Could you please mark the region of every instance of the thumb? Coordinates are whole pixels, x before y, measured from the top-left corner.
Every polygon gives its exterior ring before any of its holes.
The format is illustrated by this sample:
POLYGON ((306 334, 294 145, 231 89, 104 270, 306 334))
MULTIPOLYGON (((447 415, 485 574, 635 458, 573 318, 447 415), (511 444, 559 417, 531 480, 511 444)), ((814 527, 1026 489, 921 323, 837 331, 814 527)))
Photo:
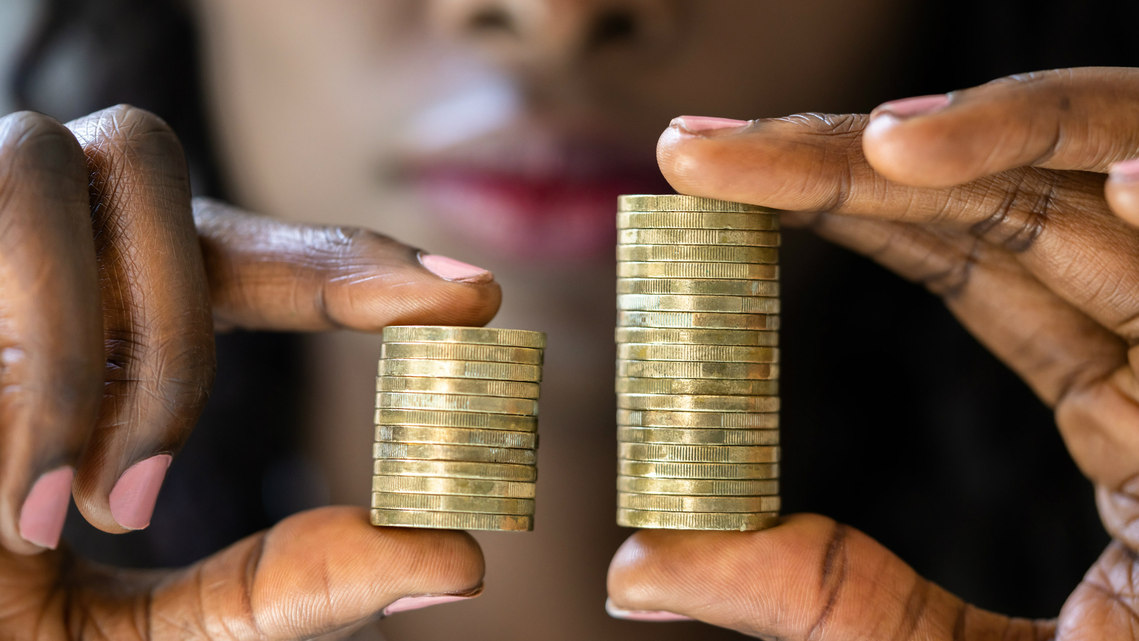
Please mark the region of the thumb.
POLYGON ((382 235, 358 228, 299 224, 252 214, 209 199, 194 199, 194 216, 202 248, 217 326, 273 330, 321 330, 342 328, 371 331, 393 324, 483 325, 495 315, 501 301, 501 290, 490 271, 448 258, 423 252, 382 235))
POLYGON ((1053 624, 1009 618, 975 608, 917 575, 910 567, 867 535, 819 515, 794 515, 772 529, 753 532, 682 532, 654 530, 638 531, 621 546, 610 565, 608 580, 610 613, 619 618, 662 621, 690 618, 763 638, 774 638, 786 641, 845 641, 851 639, 888 638, 902 640, 999 639, 1022 641, 1038 641, 1051 638, 1053 624))
POLYGON ((207 638, 275 640, 303 639, 353 629, 378 615, 478 595, 485 564, 477 543, 465 532, 374 527, 369 523, 366 509, 331 506, 294 515, 270 529, 239 542, 196 565, 172 575, 154 589, 149 615, 151 638, 183 638, 190 629, 207 638))

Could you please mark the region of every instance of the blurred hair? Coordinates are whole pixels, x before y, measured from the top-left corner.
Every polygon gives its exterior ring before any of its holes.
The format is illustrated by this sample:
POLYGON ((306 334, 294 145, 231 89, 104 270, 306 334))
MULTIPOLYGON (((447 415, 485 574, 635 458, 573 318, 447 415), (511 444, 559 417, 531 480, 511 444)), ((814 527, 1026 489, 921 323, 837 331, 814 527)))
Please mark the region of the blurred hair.
POLYGON ((178 133, 193 167, 196 191, 211 192, 220 185, 214 173, 201 93, 199 89, 200 67, 193 20, 184 0, 42 0, 38 22, 34 25, 13 68, 11 93, 18 108, 42 111, 67 120, 115 104, 128 103, 158 114, 178 133), (42 88, 56 55, 67 48, 76 48, 82 71, 67 80, 78 85, 72 93, 79 99, 60 106, 42 88))

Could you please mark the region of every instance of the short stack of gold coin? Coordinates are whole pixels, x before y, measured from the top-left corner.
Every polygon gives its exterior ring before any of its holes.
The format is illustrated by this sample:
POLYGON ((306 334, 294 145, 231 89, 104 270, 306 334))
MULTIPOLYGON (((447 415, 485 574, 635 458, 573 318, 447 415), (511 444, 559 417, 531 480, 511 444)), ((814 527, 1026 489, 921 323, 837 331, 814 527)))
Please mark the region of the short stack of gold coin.
POLYGON ((538 400, 546 339, 544 333, 524 330, 433 326, 394 326, 385 328, 377 384, 371 523, 375 525, 454 529, 532 531, 535 498, 538 400))
POLYGON ((618 198, 617 326, 618 524, 631 527, 706 530, 756 530, 776 523, 779 509, 778 355, 779 297, 778 271, 779 221, 776 212, 761 207, 682 195, 629 195, 618 198))

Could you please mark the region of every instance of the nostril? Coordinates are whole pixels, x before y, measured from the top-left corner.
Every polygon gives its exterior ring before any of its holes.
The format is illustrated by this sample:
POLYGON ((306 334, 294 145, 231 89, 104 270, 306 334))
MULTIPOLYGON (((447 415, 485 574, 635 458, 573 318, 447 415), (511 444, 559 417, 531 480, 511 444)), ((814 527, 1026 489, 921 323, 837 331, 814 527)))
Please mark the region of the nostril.
POLYGON ((486 7, 471 14, 467 24, 468 30, 475 35, 487 35, 504 34, 517 35, 518 31, 515 22, 507 12, 500 7, 486 7))
POLYGON ((634 41, 639 36, 638 22, 636 18, 629 10, 621 9, 611 9, 596 15, 588 35, 588 42, 591 47, 596 48, 614 44, 621 44, 634 41))

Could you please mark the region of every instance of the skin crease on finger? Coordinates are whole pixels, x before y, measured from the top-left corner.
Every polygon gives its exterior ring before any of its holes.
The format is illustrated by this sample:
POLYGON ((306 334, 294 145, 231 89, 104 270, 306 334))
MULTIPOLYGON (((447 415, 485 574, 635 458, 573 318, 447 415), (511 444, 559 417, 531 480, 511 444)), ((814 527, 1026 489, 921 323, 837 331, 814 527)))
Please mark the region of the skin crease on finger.
MULTIPOLYGON (((611 306, 596 304, 612 292, 612 198, 616 193, 664 190, 652 156, 654 140, 671 117, 686 112, 753 118, 842 103, 880 75, 893 28, 904 19, 903 2, 879 0, 856 7, 831 0, 794 2, 635 0, 559 0, 502 3, 506 22, 479 12, 486 4, 464 0, 311 3, 300 0, 197 0, 214 129, 232 193, 240 206, 293 220, 345 223, 376 229, 413 245, 491 269, 503 287, 503 307, 494 325, 545 330, 550 334, 542 399, 541 506, 536 531, 526 535, 476 534, 488 556, 487 590, 476 602, 443 606, 453 615, 411 611, 384 620, 385 633, 400 639, 466 637, 474 630, 498 638, 685 637, 684 629, 646 629, 611 619, 604 613, 604 568, 623 535, 604 506, 613 502, 612 475, 582 471, 581 462, 609 471, 612 437, 612 319, 611 306), (612 10, 608 32, 594 27, 612 10)), ((343 372, 375 372, 376 342, 372 337, 336 334, 309 341, 312 423, 321 427, 307 448, 323 458, 333 502, 360 502, 369 483, 369 452, 358 446, 361 430, 368 431, 373 390, 366 374, 350 379, 343 372)))

